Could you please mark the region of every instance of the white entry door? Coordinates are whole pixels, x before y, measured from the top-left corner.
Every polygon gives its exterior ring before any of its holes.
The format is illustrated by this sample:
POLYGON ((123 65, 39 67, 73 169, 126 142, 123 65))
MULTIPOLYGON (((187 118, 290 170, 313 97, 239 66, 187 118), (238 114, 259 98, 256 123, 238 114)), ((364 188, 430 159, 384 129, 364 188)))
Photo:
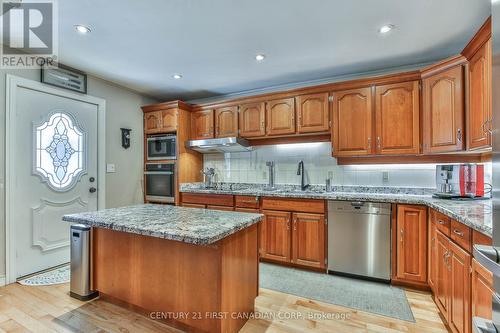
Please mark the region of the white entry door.
POLYGON ((8 187, 9 213, 7 224, 10 229, 11 252, 10 258, 15 260, 9 266, 16 271, 12 276, 16 278, 69 262, 70 258, 69 243, 69 223, 61 221, 64 214, 98 210, 98 119, 99 105, 79 98, 78 94, 62 93, 34 81, 32 85, 10 84, 10 92, 9 128, 8 135, 9 165, 7 178, 10 182, 8 187))

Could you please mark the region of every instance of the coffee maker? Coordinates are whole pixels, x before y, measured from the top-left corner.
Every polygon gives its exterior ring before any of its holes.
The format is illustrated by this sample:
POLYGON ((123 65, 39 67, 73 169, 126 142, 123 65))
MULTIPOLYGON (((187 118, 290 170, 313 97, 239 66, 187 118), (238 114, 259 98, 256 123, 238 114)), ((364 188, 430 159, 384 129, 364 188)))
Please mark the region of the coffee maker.
POLYGON ((484 171, 484 165, 480 164, 471 163, 467 164, 461 164, 439 165, 436 166, 436 179, 437 191, 434 195, 434 197, 451 199, 456 198, 456 199, 465 198, 475 199, 484 198, 485 194, 484 171))

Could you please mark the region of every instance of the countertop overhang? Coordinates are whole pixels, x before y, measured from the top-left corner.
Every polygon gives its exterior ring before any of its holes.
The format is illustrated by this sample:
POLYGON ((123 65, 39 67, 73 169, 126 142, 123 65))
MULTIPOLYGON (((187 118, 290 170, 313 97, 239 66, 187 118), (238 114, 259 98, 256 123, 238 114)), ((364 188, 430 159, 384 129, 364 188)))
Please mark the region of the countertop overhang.
POLYGON ((110 229, 112 230, 149 236, 198 245, 207 245, 215 243, 220 240, 252 225, 259 222, 262 218, 262 214, 221 211, 192 208, 186 208, 166 205, 144 204, 83 213, 64 215, 63 221, 83 224, 93 227, 110 229))

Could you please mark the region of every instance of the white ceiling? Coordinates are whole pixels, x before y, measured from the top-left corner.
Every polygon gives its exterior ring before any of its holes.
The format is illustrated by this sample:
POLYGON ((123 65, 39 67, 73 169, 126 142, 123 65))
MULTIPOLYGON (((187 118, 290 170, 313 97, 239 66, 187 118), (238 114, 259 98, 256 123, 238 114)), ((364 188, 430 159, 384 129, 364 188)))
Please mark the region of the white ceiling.
POLYGON ((59 0, 59 57, 63 63, 163 100, 201 98, 297 82, 328 78, 336 76, 433 61, 458 53, 490 14, 491 0, 214 0, 59 0), (377 29, 388 22, 398 27, 386 36, 379 35, 377 29), (93 28, 89 35, 80 35, 74 31, 74 24, 84 24, 93 28), (261 63, 255 62, 255 54, 262 52, 268 57, 261 63), (173 73, 181 73, 184 77, 178 81, 172 78, 173 73))

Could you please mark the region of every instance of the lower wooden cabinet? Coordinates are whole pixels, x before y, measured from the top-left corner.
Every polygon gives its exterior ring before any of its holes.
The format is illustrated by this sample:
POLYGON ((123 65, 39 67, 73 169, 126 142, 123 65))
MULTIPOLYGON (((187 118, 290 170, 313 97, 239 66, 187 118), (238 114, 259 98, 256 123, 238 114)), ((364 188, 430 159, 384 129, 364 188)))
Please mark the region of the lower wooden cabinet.
POLYGON ((467 333, 471 332, 471 255, 454 242, 440 231, 436 231, 436 250, 433 254, 430 259, 436 266, 436 273, 434 291, 435 301, 441 313, 446 320, 453 333, 467 333))
POLYGON ((448 323, 453 332, 467 333, 471 332, 470 299, 470 288, 471 280, 470 276, 471 259, 471 255, 450 240, 449 245, 448 263, 450 272, 449 277, 450 280, 449 285, 450 287, 449 292, 450 305, 448 323))
POLYGON ((491 272, 486 269, 474 259, 472 259, 471 289, 472 317, 476 316, 488 319, 492 319, 492 306, 493 284, 493 277, 491 272))
POLYGON ((261 258, 273 259, 274 261, 289 262, 291 257, 291 213, 287 212, 273 211, 263 211, 264 217, 261 227, 261 258))
POLYGON ((318 268, 323 268, 326 266, 325 259, 325 220, 324 214, 297 213, 263 210, 264 218, 261 228, 261 258, 303 266, 318 268))
POLYGON ((412 283, 423 284, 427 284, 427 207, 423 206, 407 205, 397 205, 397 218, 396 229, 393 235, 397 239, 396 258, 396 279, 402 281, 412 283))
POLYGON ((316 214, 294 213, 293 218, 292 243, 292 262, 296 264, 313 267, 321 268, 325 267, 325 220, 324 215, 316 214))
POLYGON ((429 237, 428 235, 429 242, 428 251, 429 255, 428 266, 428 282, 429 286, 434 293, 435 291, 435 286, 437 278, 437 262, 432 258, 436 258, 437 244, 437 232, 436 221, 434 220, 434 216, 431 212, 429 220, 429 237))
POLYGON ((450 271, 448 263, 449 252, 448 249, 449 239, 444 234, 437 230, 436 241, 436 247, 435 256, 430 259, 435 261, 436 269, 435 292, 434 291, 435 302, 444 318, 448 318, 449 306, 449 280, 450 271))

